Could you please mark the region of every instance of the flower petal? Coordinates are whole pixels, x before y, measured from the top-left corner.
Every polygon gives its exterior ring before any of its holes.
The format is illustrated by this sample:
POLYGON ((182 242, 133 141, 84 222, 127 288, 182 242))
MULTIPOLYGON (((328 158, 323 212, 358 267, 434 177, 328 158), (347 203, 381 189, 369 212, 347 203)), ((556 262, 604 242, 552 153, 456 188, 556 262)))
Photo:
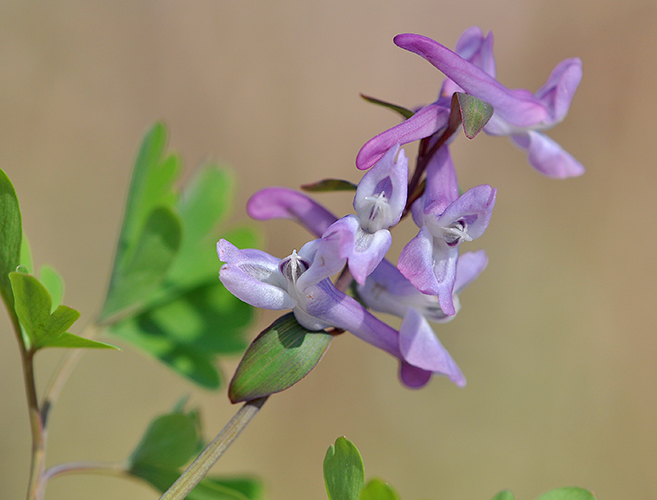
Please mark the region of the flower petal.
POLYGON ((556 142, 544 134, 534 131, 530 131, 525 134, 516 134, 511 136, 512 142, 522 149, 527 150, 529 163, 538 171, 544 175, 554 178, 562 179, 572 177, 581 176, 585 171, 583 165, 567 152, 556 142))
POLYGON ((419 389, 425 386, 429 381, 432 375, 432 371, 425 370, 414 366, 404 361, 400 361, 399 376, 402 383, 409 389, 419 389))
POLYGON ((443 127, 447 126, 450 110, 449 108, 437 103, 433 103, 421 109, 410 118, 400 124, 385 131, 365 143, 357 155, 356 162, 358 169, 364 170, 370 168, 383 157, 388 150, 397 144, 403 145, 430 136, 443 127))
POLYGON ((458 295, 483 272, 487 265, 488 259, 484 250, 480 250, 473 252, 466 252, 460 255, 457 264, 456 276, 454 284, 454 294, 458 295))
POLYGON ((297 303, 284 289, 284 279, 278 271, 278 264, 280 260, 264 252, 252 249, 240 250, 222 238, 217 245, 220 260, 226 263, 220 268, 219 279, 230 292, 241 300, 255 307, 277 310, 293 308, 297 303))
POLYGON ((407 315, 403 319, 399 332, 400 350, 405 361, 412 365, 432 372, 436 374, 448 376, 450 380, 459 386, 465 386, 465 378, 456 363, 439 341, 426 319, 417 311, 413 308, 409 308, 407 315))
POLYGON ((423 226, 416 237, 411 240, 403 249, 398 260, 398 269, 419 291, 426 294, 437 295, 440 288, 440 284, 437 280, 433 270, 433 237, 428 228, 423 226))
POLYGON ((394 43, 400 47, 420 55, 452 80, 469 94, 491 104, 502 119, 517 127, 533 127, 550 124, 553 119, 552 115, 542 102, 533 96, 531 92, 523 89, 510 90, 502 85, 494 78, 481 69, 439 43, 427 37, 414 34, 399 34, 394 39, 394 43))
POLYGON ((436 225, 447 226, 456 221, 461 219, 465 221, 467 225, 467 231, 470 238, 475 239, 481 236, 489 224, 495 202, 496 190, 488 185, 481 185, 470 189, 451 204, 444 211, 436 220, 436 225))
POLYGON ((253 218, 259 220, 267 220, 276 218, 291 219, 297 221, 317 237, 320 237, 337 218, 330 212, 309 197, 297 191, 282 187, 268 187, 253 194, 247 203, 247 213, 253 218))

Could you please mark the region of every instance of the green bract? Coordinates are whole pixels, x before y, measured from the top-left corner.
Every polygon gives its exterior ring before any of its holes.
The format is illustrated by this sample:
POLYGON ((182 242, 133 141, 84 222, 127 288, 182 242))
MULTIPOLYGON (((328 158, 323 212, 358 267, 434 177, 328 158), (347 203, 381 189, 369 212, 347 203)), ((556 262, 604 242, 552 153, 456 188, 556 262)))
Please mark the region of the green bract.
POLYGON ((309 331, 298 324, 293 313, 288 313, 277 320, 260 334, 249 347, 239 365, 229 387, 229 397, 233 403, 251 400, 285 390, 306 376, 319 362, 330 345, 333 336, 325 331, 309 331))

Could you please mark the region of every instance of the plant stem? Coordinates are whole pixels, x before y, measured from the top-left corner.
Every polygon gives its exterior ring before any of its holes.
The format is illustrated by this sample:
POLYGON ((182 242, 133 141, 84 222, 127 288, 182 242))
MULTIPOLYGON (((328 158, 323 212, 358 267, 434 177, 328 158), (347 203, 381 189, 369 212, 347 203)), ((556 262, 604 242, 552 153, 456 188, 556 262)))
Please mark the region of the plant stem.
MULTIPOLYGON (((50 410, 58 398, 67 380, 83 353, 84 349, 67 349, 65 356, 49 383, 44 392, 41 408, 41 417, 44 427, 46 426, 50 410)), ((86 338, 93 338, 97 336, 99 332, 97 325, 93 324, 89 324, 84 329, 82 336, 86 338)))
POLYGON ((237 438, 241 432, 252 420, 269 396, 246 402, 220 432, 206 447, 171 487, 161 496, 159 500, 182 500, 205 476, 210 469, 237 438))
POLYGON ((46 470, 43 475, 43 482, 45 483, 57 476, 74 473, 85 473, 125 477, 132 477, 129 473, 124 463, 114 463, 86 462, 80 461, 60 464, 51 467, 46 470))
POLYGON ((45 467, 45 450, 46 434, 45 430, 39 409, 36 391, 36 385, 34 375, 33 362, 35 351, 25 349, 24 345, 21 343, 22 356, 27 399, 32 438, 32 458, 29 483, 26 500, 33 500, 40 497, 43 484, 41 480, 45 467))

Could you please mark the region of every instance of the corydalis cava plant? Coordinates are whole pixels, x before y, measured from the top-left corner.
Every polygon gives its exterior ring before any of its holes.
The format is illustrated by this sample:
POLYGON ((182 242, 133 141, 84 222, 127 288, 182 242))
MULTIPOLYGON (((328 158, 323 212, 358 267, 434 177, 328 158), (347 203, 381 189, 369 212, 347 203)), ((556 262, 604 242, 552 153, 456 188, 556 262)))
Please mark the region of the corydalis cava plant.
MULTIPOLYGON (((344 329, 399 359, 401 380, 407 387, 423 387, 434 374, 444 375, 460 386, 466 382, 462 373, 428 324, 450 321, 460 309, 459 293, 481 273, 489 261, 483 249, 460 255, 460 247, 482 236, 491 221, 497 190, 484 184, 461 190, 450 151, 462 121, 467 137, 472 138, 481 130, 491 135, 506 135, 527 152, 530 165, 549 177, 564 178, 582 174, 583 166, 542 132, 563 120, 581 78, 581 61, 569 58, 558 65, 543 86, 535 93, 522 89, 510 90, 497 81, 492 36, 473 26, 464 32, 453 51, 422 35, 406 34, 395 36, 396 45, 420 55, 446 75, 436 101, 413 112, 407 108, 370 99, 402 113, 406 120, 366 142, 357 155, 356 166, 367 171, 357 185, 353 206, 356 213, 339 218, 305 194, 283 187, 269 187, 252 195, 246 211, 257 220, 290 219, 304 226, 316 238, 282 260, 255 250, 239 250, 224 240, 218 244, 219 257, 224 263, 219 278, 234 295, 251 304, 270 309, 292 309, 299 324, 308 329, 344 329), (393 241, 390 230, 410 213, 419 230, 416 236, 405 244, 396 267, 385 257, 393 241), (409 165, 401 145, 420 140, 419 152, 409 180, 409 165), (399 330, 389 326, 371 312, 383 312, 403 318, 399 330), (488 114, 475 117, 483 108, 488 114)), ((349 186, 349 182, 326 180, 314 186, 340 186, 349 186)))

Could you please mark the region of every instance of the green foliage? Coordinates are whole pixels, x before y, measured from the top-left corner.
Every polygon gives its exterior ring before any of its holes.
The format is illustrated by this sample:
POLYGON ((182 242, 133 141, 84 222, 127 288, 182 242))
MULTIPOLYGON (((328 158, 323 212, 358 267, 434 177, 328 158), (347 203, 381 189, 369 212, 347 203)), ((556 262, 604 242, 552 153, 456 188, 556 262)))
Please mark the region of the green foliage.
POLYGON ((358 500, 365 483, 364 474, 364 468, 361 456, 355 445, 345 437, 341 437, 336 440, 335 444, 330 446, 326 454, 323 467, 325 483, 329 500, 358 500))
POLYGON ((216 252, 216 243, 221 236, 239 246, 254 247, 259 243, 253 230, 246 227, 237 227, 227 231, 220 227, 229 215, 234 187, 234 177, 226 170, 210 164, 198 171, 180 194, 172 187, 180 171, 180 159, 174 155, 166 155, 166 129, 158 123, 146 136, 137 158, 110 286, 101 318, 111 333, 126 340, 169 366, 178 373, 206 388, 215 389, 221 386, 221 377, 215 362, 217 354, 231 354, 243 351, 246 346, 243 333, 254 317, 252 308, 228 293, 218 279, 219 262, 216 252))
POLYGON ((361 97, 365 100, 373 104, 388 108, 402 116, 403 118, 407 119, 411 117, 415 114, 413 111, 408 109, 401 106, 390 103, 362 94, 361 93, 361 97))
POLYGON ((39 279, 49 293, 52 300, 51 308, 51 312, 53 311, 62 303, 64 291, 64 282, 61 276, 51 266, 45 265, 40 268, 39 279))
POLYGON ((458 107, 465 135, 472 140, 484 127, 488 122, 492 116, 494 111, 493 107, 489 104, 468 94, 457 92, 452 96, 452 113, 458 104, 458 107))
POLYGON ((507 489, 500 492, 491 500, 515 500, 515 498, 513 494, 510 490, 507 489))
POLYGON ((229 398, 234 403, 251 400, 285 390, 306 376, 319 362, 330 345, 333 336, 325 331, 310 331, 299 325, 292 313, 288 313, 277 320, 259 334, 249 347, 239 365, 229 387, 229 398))
POLYGON ((53 347, 76 348, 80 347, 95 348, 115 348, 114 346, 76 336, 65 331, 81 316, 79 312, 67 306, 59 305, 53 312, 51 296, 46 288, 33 276, 19 272, 11 272, 9 276, 13 292, 16 313, 29 343, 29 348, 34 350, 46 347, 53 347))
POLYGON ((399 496, 392 486, 380 479, 372 479, 367 484, 360 494, 359 500, 400 500, 399 496))
POLYGON ((303 185, 300 187, 304 190, 310 192, 322 192, 345 191, 357 191, 357 185, 348 181, 339 179, 325 179, 314 183, 303 185))
MULTIPOLYGON (((199 451, 203 445, 199 414, 194 411, 186 412, 178 404, 176 411, 156 418, 150 424, 128 461, 129 473, 146 481, 163 493, 177 480, 181 473, 180 468, 190 461, 199 451)), ((192 500, 260 500, 264 497, 262 484, 256 479, 245 477, 226 478, 208 477, 199 483, 186 498, 192 500)))
POLYGON ((9 273, 15 271, 20 263, 22 227, 20 209, 14 187, 4 171, 0 169, 0 295, 5 303, 9 312, 13 317, 14 311, 14 302, 11 284, 9 278, 9 273))
POLYGON ((537 500, 595 500, 595 496, 590 492, 584 489, 576 487, 565 487, 552 490, 540 496, 537 500))

